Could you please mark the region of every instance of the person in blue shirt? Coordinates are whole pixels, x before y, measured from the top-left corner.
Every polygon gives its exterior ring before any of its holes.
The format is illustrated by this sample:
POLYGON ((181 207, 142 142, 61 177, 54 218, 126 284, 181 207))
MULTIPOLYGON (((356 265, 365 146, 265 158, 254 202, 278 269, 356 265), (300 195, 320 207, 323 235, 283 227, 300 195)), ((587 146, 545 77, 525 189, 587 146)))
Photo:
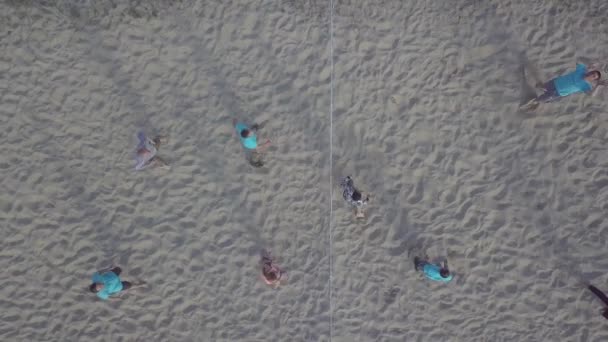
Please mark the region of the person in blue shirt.
POLYGON ((245 149, 252 151, 261 152, 269 146, 271 142, 270 139, 267 139, 264 144, 258 146, 257 137, 255 133, 258 129, 258 125, 254 125, 250 127, 246 124, 235 119, 233 119, 233 124, 237 134, 239 136, 241 143, 245 149))
POLYGON ((134 284, 126 281, 122 281, 119 277, 122 271, 120 267, 115 267, 106 269, 95 272, 92 277, 92 283, 89 288, 91 292, 95 293, 100 299, 105 300, 109 299, 110 296, 117 294, 122 291, 124 291, 137 286, 143 285, 143 283, 134 284))
POLYGON ((447 261, 444 262, 444 265, 431 263, 416 256, 414 260, 415 270, 420 271, 424 273, 425 277, 431 280, 436 281, 447 283, 451 281, 453 277, 448 268, 447 261))
POLYGON ((563 97, 574 94, 584 92, 592 96, 598 85, 605 85, 601 80, 601 72, 597 70, 588 70, 587 66, 581 63, 578 63, 575 70, 571 72, 553 79, 543 84, 537 84, 538 87, 543 89, 543 93, 528 102, 521 107, 535 109, 541 103, 551 102, 563 97))

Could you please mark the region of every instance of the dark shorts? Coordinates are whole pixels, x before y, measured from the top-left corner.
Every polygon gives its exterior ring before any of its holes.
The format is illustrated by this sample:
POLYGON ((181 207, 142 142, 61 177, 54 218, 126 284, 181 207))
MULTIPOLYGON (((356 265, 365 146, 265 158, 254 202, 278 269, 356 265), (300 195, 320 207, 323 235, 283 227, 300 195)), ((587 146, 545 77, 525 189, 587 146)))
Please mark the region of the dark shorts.
POLYGON ((110 271, 114 273, 118 276, 120 275, 122 271, 120 267, 114 267, 114 268, 110 270, 110 271))
MULTIPOLYGON (((123 281, 121 282, 123 287, 121 291, 123 291, 127 290, 132 287, 132 283, 125 281, 123 281)), ((122 270, 120 267, 115 267, 110 271, 116 274, 118 276, 121 274, 122 270)))
POLYGON ((415 257, 414 261, 415 269, 418 271, 422 271, 424 267, 427 263, 426 260, 424 260, 418 257, 415 257))
POLYGON ((545 92, 541 95, 536 98, 540 102, 549 102, 554 101, 561 97, 557 91, 555 84, 553 80, 551 80, 544 85, 545 92))

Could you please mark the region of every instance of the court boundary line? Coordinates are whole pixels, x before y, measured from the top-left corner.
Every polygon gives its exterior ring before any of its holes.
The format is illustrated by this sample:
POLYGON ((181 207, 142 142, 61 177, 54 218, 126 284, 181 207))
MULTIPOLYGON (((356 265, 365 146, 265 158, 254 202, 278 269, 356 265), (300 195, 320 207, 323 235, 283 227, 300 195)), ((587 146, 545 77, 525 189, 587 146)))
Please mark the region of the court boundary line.
POLYGON ((333 332, 333 259, 332 255, 333 251, 333 179, 332 175, 333 165, 333 126, 334 98, 333 92, 334 88, 334 0, 329 0, 330 22, 330 98, 329 119, 330 123, 329 138, 330 151, 329 158, 329 184, 330 188, 329 192, 330 196, 329 201, 330 212, 329 219, 329 335, 329 341, 332 342, 333 332))

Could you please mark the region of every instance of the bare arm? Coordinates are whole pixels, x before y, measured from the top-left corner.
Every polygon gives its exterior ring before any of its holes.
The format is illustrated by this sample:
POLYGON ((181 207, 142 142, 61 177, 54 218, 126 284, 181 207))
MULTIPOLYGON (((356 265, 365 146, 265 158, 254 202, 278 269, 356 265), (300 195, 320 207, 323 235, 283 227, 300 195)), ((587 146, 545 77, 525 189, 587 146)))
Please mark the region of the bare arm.
POLYGON ((588 71, 593 70, 600 70, 602 66, 601 63, 597 62, 594 61, 588 58, 582 57, 577 60, 577 64, 584 64, 588 71))
POLYGON ((115 266, 113 265, 111 266, 97 271, 97 273, 101 274, 111 271, 115 266))
POLYGON ((608 82, 604 81, 598 81, 593 87, 593 88, 591 91, 587 92, 587 94, 593 97, 597 95, 600 89, 601 88, 606 86, 607 84, 608 86, 608 82))
POLYGON ((582 64, 586 66, 590 66, 592 63, 591 59, 585 57, 581 57, 577 59, 576 63, 578 64, 582 64))
POLYGON ((269 139, 267 139, 264 144, 261 145, 256 148, 256 149, 258 152, 262 152, 270 146, 271 142, 271 140, 269 139))

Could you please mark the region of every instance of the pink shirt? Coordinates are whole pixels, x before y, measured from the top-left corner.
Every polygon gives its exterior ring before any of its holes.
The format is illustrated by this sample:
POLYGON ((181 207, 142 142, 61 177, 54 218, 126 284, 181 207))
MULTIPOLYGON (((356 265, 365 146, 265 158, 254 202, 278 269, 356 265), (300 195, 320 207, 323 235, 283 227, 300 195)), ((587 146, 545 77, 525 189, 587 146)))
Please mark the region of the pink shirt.
POLYGON ((142 170, 149 165, 150 161, 154 158, 157 153, 157 150, 152 141, 148 138, 144 138, 142 142, 142 139, 137 149, 135 160, 136 158, 136 163, 135 170, 142 170))

